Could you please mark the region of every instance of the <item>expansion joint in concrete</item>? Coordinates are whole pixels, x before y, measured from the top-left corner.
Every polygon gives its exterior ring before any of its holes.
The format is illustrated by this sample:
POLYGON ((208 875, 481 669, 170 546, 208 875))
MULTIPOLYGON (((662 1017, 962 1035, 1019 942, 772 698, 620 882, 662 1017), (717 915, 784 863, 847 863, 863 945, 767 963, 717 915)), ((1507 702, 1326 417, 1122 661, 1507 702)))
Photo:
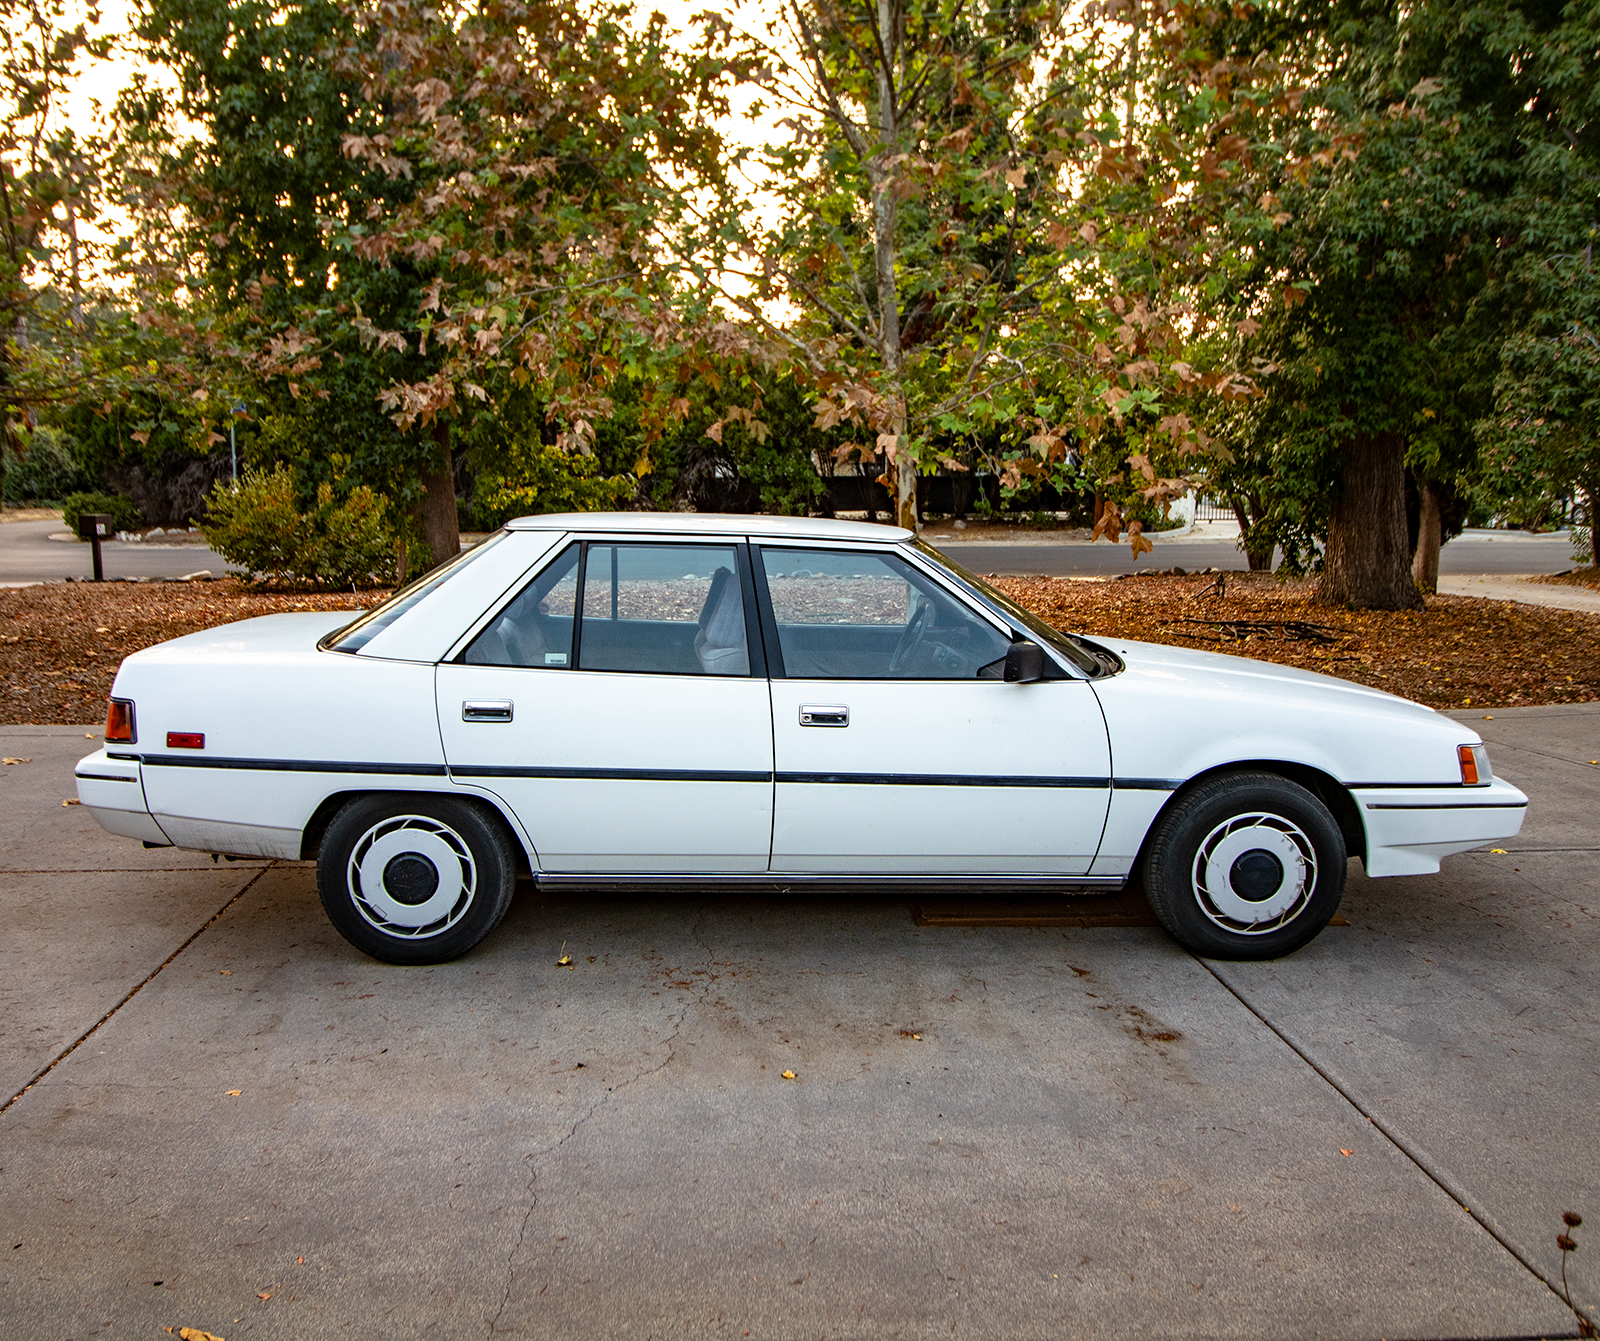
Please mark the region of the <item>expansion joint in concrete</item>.
MULTIPOLYGON (((1253 1003, 1244 991, 1226 978, 1213 963, 1196 955, 1197 962, 1227 991, 1393 1145, 1400 1153, 1469 1215, 1508 1253, 1556 1295, 1564 1307, 1568 1306, 1567 1295, 1558 1277, 1540 1267, 1531 1254, 1515 1241, 1509 1232, 1485 1211, 1472 1205, 1467 1192, 1440 1166, 1415 1144, 1394 1129, 1383 1117, 1360 1100, 1351 1086, 1314 1058, 1310 1050, 1253 1003)), ((1579 1305, 1592 1321, 1600 1317, 1593 1307, 1579 1305)))
POLYGON ((88 1028, 46 1064, 24 1085, 0 1106, 1 1115, 93 1035, 160 974, 252 888, 257 881, 272 867, 268 865, 261 868, 209 918, 193 932, 156 967, 88 1028))

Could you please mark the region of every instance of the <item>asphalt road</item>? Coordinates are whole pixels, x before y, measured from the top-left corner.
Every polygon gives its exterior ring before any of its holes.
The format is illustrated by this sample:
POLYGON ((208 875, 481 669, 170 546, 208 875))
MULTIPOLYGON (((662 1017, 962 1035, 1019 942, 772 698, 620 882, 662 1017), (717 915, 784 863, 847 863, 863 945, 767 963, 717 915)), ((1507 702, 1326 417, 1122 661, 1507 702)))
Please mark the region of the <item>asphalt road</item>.
POLYGON ((400 970, 360 957, 326 925, 308 866, 223 862, 109 838, 65 798, 88 728, 0 728, 0 795, 0 1228, 0 1333, 15 1340, 159 1336, 189 1326, 227 1337, 536 1335, 542 1337, 1531 1337, 1575 1334, 1558 1295, 1560 1212, 1585 1215, 1568 1279, 1590 1317, 1600 1311, 1600 978, 1594 818, 1600 790, 1600 704, 1462 715, 1488 736, 1493 762, 1534 798, 1526 831, 1505 850, 1450 857, 1441 876, 1367 881, 1355 865, 1339 925, 1287 960, 1252 966, 1195 960, 1152 926, 919 926, 900 898, 549 897, 527 887, 494 937, 454 965, 400 970))
MULTIPOLYGON (((1134 561, 1126 544, 1053 542, 1046 532, 1024 544, 940 542, 952 557, 977 572, 1061 576, 1112 574, 1178 566, 1194 571, 1210 567, 1229 570, 1246 566, 1234 540, 1156 540, 1156 552, 1134 561)), ((1570 542, 1565 536, 1531 536, 1520 532, 1469 532, 1442 547, 1441 574, 1524 574, 1558 572, 1573 566, 1570 542)), ((0 583, 48 581, 92 576, 91 548, 85 543, 50 541, 48 535, 62 530, 60 522, 38 521, 0 524, 0 583)), ((109 542, 102 546, 106 577, 178 577, 206 568, 219 577, 227 570, 227 561, 204 546, 109 542)))
MULTIPOLYGON (((93 574, 91 546, 85 542, 48 540, 50 534, 63 532, 62 522, 46 520, 0 523, 0 583, 58 581, 68 577, 88 580, 93 574)), ((204 545, 107 541, 102 543, 103 572, 108 579, 131 577, 181 577, 204 569, 219 577, 227 570, 227 561, 204 545)))

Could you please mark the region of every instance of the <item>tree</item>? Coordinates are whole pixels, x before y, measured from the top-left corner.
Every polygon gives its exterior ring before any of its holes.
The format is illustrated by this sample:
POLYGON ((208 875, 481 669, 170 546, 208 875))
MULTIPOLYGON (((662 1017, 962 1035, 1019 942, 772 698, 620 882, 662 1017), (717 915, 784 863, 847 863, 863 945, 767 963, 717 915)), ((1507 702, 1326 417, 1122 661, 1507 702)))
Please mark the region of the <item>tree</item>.
MULTIPOLYGON (((1094 8, 1081 16, 1058 4, 852 3, 810 0, 785 9, 790 42, 803 58, 793 76, 775 55, 773 90, 791 109, 792 140, 768 150, 767 163, 786 205, 785 219, 750 250, 763 261, 746 312, 760 322, 759 300, 780 291, 802 312, 801 320, 779 333, 818 391, 818 424, 857 426, 868 439, 854 450, 865 461, 886 458, 899 524, 914 527, 917 472, 966 469, 981 442, 1008 490, 1030 477, 1080 478, 1085 467, 1108 490, 1158 503, 1184 491, 1183 464, 1206 445, 1183 406, 1198 391, 1248 393, 1248 376, 1191 362, 1194 265, 1179 264, 1192 223, 1217 206, 1216 174, 1199 171, 1215 100, 1173 100, 1181 131, 1140 147, 1121 110, 1131 73, 1106 55, 1108 14, 1094 8), (1187 203, 1166 208, 1181 190, 1187 203)), ((1108 534, 1120 535, 1122 511, 1112 509, 1108 534)))
POLYGON ((6 449, 15 452, 25 447, 20 429, 39 407, 64 397, 75 380, 71 348, 81 334, 86 251, 78 225, 96 219, 100 140, 80 136, 64 124, 61 105, 66 89, 85 63, 107 55, 110 41, 90 35, 89 26, 98 23, 99 13, 91 7, 83 21, 69 25, 65 0, 0 0, 0 436, 6 449), (44 357, 30 359, 30 351, 43 334, 48 348, 44 357))
POLYGON ((211 410, 197 447, 216 441, 221 420, 233 405, 245 402, 252 418, 273 417, 302 427, 295 475, 306 505, 334 475, 330 451, 349 456, 349 478, 375 487, 409 508, 436 563, 459 551, 449 432, 404 433, 389 419, 377 397, 392 381, 426 378, 439 360, 416 348, 365 353, 351 319, 399 325, 412 320, 433 268, 423 259, 374 266, 357 256, 347 237, 377 209, 412 198, 420 183, 345 154, 346 139, 377 128, 382 110, 364 100, 359 79, 335 62, 361 39, 354 16, 332 0, 301 0, 282 7, 254 1, 150 0, 138 26, 146 55, 171 67, 180 84, 173 106, 162 92, 138 86, 123 98, 124 174, 130 199, 145 221, 171 220, 148 238, 136 262, 147 325, 158 326, 187 345, 190 394, 200 394, 211 410), (200 125, 200 135, 175 139, 169 127, 179 120, 200 125))
POLYGON ((1305 116, 1263 135, 1286 151, 1256 160, 1255 186, 1282 211, 1282 227, 1250 244, 1247 269, 1229 297, 1260 328, 1251 343, 1276 368, 1262 404, 1243 419, 1242 454, 1251 463, 1290 462, 1291 472, 1254 471, 1266 497, 1261 519, 1291 530, 1302 555, 1324 540, 1319 600, 1374 608, 1414 609, 1435 572, 1441 498, 1472 473, 1478 445, 1474 430, 1491 405, 1500 345, 1526 298, 1510 281, 1515 260, 1533 241, 1527 199, 1530 150, 1562 137, 1561 129, 1537 110, 1556 11, 1537 5, 1438 0, 1412 7, 1363 0, 1323 9, 1244 9, 1216 26, 1211 52, 1237 66, 1276 63, 1296 85, 1305 116), (1405 526, 1407 465, 1422 486, 1422 516, 1416 556, 1405 526))

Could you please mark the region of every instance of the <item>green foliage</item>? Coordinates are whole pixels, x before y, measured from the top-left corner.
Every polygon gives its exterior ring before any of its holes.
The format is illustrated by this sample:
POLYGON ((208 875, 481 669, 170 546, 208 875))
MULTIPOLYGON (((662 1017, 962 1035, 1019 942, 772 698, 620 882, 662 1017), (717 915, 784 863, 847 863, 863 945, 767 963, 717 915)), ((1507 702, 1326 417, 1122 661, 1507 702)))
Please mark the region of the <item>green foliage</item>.
POLYGON ((19 435, 17 446, 6 443, 0 473, 4 503, 13 506, 59 501, 69 494, 87 489, 91 483, 82 468, 72 438, 59 430, 43 425, 35 425, 26 435, 19 435))
POLYGON ((318 484, 311 508, 300 510, 294 473, 280 463, 268 472, 249 470, 236 487, 218 484, 207 498, 207 522, 201 526, 212 549, 250 571, 257 580, 277 585, 334 588, 385 585, 395 580, 397 552, 387 501, 364 485, 357 485, 337 502, 332 482, 318 484))
POLYGON ((477 475, 471 526, 479 530, 490 530, 517 516, 559 512, 603 511, 624 508, 633 497, 635 480, 629 475, 603 475, 601 463, 593 457, 567 453, 543 442, 512 439, 497 457, 495 469, 477 475))
POLYGON ((97 492, 79 492, 69 494, 61 500, 65 528, 77 535, 79 518, 85 514, 108 514, 112 516, 114 530, 125 531, 139 527, 143 520, 133 500, 124 496, 97 492))

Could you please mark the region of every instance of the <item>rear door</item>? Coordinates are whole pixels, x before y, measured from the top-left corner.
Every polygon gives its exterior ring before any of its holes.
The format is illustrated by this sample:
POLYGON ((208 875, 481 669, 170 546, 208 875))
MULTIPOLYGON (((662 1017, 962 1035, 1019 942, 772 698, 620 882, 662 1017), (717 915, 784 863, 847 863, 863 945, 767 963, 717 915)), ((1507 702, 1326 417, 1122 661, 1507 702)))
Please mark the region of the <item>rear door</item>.
POLYGON ((759 873, 766 870, 770 851, 772 779, 770 703, 755 622, 748 550, 732 540, 695 544, 620 538, 572 543, 485 622, 456 657, 437 668, 438 718, 453 778, 498 794, 516 813, 536 848, 541 871, 566 873, 685 872, 759 873))
POLYGON ((913 874, 1086 874, 1098 847, 1109 805, 1110 769, 1106 728, 1090 684, 1073 677, 1010 685, 1000 678, 1012 633, 966 603, 891 548, 855 550, 767 545, 758 550, 770 655, 776 780, 772 867, 774 872, 913 874))

